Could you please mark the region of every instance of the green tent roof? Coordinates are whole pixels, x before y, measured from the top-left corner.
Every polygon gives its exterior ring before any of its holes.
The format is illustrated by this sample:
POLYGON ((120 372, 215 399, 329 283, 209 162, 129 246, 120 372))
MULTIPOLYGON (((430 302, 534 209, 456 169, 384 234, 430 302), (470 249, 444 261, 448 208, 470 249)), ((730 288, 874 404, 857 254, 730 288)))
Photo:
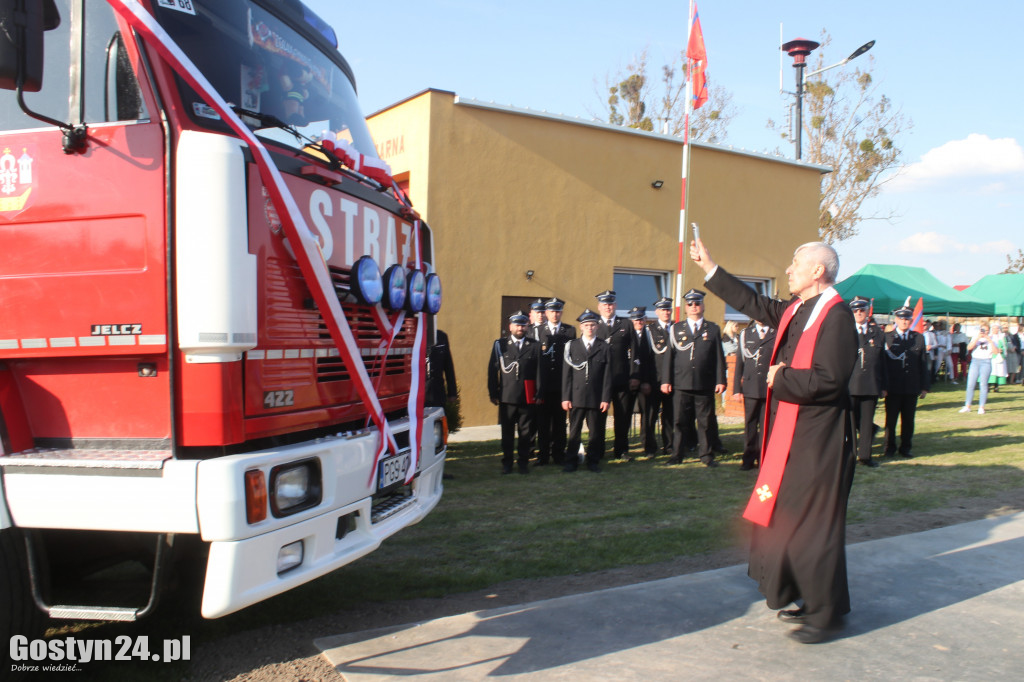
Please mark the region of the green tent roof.
POLYGON ((995 314, 1001 316, 1024 316, 1024 273, 987 275, 973 285, 968 288, 963 292, 977 299, 993 301, 995 306, 995 314))
POLYGON ((923 310, 925 315, 993 316, 995 307, 991 301, 980 300, 968 293, 958 291, 943 283, 923 268, 906 266, 869 264, 835 285, 836 289, 847 302, 855 296, 873 299, 875 313, 886 314, 902 306, 910 296, 912 308, 919 298, 923 298, 923 310))

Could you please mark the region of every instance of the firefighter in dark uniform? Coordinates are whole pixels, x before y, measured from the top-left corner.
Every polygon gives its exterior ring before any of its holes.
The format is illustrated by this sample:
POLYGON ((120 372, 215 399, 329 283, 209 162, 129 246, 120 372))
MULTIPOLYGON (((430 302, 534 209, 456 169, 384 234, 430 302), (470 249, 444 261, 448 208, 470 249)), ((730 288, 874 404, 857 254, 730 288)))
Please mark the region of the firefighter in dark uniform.
MULTIPOLYGON (((635 337, 633 361, 639 381, 638 389, 630 391, 628 408, 631 413, 635 406, 640 415, 641 425, 641 435, 645 455, 650 457, 656 454, 655 423, 656 414, 654 410, 651 396, 657 393, 657 369, 654 362, 654 355, 646 326, 646 307, 634 307, 628 312, 635 337)), ((624 459, 631 462, 632 458, 627 454, 624 459)))
POLYGON ((501 427, 502 459, 502 473, 507 474, 513 472, 513 460, 515 452, 515 436, 518 429, 518 471, 524 474, 529 472, 528 464, 536 429, 535 416, 538 399, 543 395, 540 344, 526 335, 528 317, 520 310, 509 316, 509 336, 496 340, 489 361, 487 373, 490 399, 499 409, 498 421, 501 427))
POLYGON ((850 379, 849 390, 857 435, 857 460, 859 465, 872 468, 879 466, 876 460, 872 459, 871 450, 875 430, 874 417, 879 397, 886 394, 886 364, 883 359, 886 346, 885 332, 870 318, 870 302, 867 298, 856 296, 849 302, 857 327, 859 348, 857 361, 850 379))
POLYGON ((733 387, 734 399, 742 399, 744 406, 744 425, 745 441, 740 470, 747 471, 757 468, 761 460, 767 391, 767 375, 776 337, 776 330, 756 320, 740 332, 734 372, 733 387))
POLYGON ((545 302, 545 313, 548 321, 539 328, 538 339, 541 345, 544 386, 543 402, 538 407, 538 447, 537 466, 546 465, 551 459, 557 464, 563 464, 566 444, 566 412, 562 407, 561 385, 565 343, 576 337, 576 329, 561 322, 565 302, 557 298, 553 298, 545 302))
MULTIPOLYGON (((670 337, 669 330, 673 323, 672 318, 672 299, 663 296, 653 304, 657 319, 648 324, 649 341, 655 360, 656 372, 658 359, 670 348, 670 337)), ((662 433, 662 450, 664 454, 671 455, 672 449, 672 434, 674 427, 672 400, 672 395, 662 393, 656 380, 650 399, 655 422, 659 414, 662 433)))
POLYGON ((613 458, 628 457, 628 436, 632 418, 630 396, 630 392, 637 389, 640 383, 633 360, 635 352, 635 334, 631 324, 626 318, 616 317, 615 312, 616 291, 608 290, 596 295, 600 317, 595 336, 608 344, 611 357, 612 404, 614 408, 614 429, 613 458))
POLYGON ((912 458, 912 442, 914 430, 914 421, 918 398, 924 398, 930 387, 930 379, 924 335, 910 329, 913 311, 906 305, 894 312, 896 328, 886 334, 885 363, 886 382, 885 409, 885 457, 893 456, 897 452, 895 435, 896 421, 900 420, 900 443, 898 451, 901 457, 912 458))
POLYGON ((539 329, 545 321, 545 300, 538 298, 530 304, 529 319, 529 325, 527 331, 529 337, 539 341, 539 329))
POLYGON ((675 426, 673 437, 673 455, 667 463, 677 464, 682 462, 687 429, 696 417, 698 452, 701 462, 710 468, 715 466, 712 438, 711 416, 715 408, 716 396, 726 389, 726 370, 719 326, 703 318, 705 292, 691 288, 685 295, 687 319, 672 325, 670 336, 670 351, 662 355, 659 367, 659 381, 663 393, 673 393, 675 426))
POLYGON ((586 449, 586 467, 595 474, 601 471, 599 463, 603 456, 605 447, 605 425, 612 392, 610 346, 595 335, 601 318, 587 308, 579 317, 581 338, 571 340, 565 345, 562 384, 562 406, 570 415, 569 435, 563 472, 573 472, 577 470, 579 461, 578 454, 584 420, 588 426, 589 437, 586 449))

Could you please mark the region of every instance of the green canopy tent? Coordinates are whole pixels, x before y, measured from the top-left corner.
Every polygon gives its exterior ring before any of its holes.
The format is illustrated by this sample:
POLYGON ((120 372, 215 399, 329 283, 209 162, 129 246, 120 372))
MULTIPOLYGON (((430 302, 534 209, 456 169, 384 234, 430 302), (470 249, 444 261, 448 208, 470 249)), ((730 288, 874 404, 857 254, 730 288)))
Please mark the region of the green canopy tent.
POLYGON ((919 298, 923 298, 923 311, 925 315, 944 315, 968 317, 990 316, 994 314, 995 306, 991 301, 982 300, 965 292, 960 292, 943 283, 923 268, 906 266, 869 264, 835 285, 836 290, 847 302, 856 295, 874 300, 874 311, 878 314, 887 314, 903 305, 909 296, 912 308, 919 298))
POLYGON ((963 292, 977 299, 994 301, 995 315, 1000 316, 1024 316, 1024 273, 1012 273, 987 275, 973 285, 968 288, 963 292))

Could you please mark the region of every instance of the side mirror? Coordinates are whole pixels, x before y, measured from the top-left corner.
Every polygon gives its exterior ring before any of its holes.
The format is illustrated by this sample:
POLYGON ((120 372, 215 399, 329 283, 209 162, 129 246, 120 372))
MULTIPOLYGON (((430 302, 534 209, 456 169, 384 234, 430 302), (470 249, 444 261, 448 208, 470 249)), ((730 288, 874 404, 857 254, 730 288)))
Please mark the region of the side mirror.
POLYGON ((23 91, 36 92, 41 89, 43 74, 43 33, 59 26, 60 18, 54 0, 0 0, 0 89, 17 90, 20 80, 23 91))

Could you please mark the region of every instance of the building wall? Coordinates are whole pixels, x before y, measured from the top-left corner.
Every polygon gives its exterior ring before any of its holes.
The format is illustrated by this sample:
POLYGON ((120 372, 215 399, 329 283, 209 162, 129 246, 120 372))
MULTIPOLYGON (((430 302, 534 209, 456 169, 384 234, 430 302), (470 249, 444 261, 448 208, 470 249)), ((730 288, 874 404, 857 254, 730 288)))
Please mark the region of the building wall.
MULTIPOLYGON (((682 146, 676 138, 507 108, 458 101, 452 93, 429 90, 370 117, 370 127, 382 155, 399 178, 408 171, 411 200, 435 231, 436 267, 443 281, 443 306, 437 322, 449 335, 462 397, 465 426, 494 423, 496 416, 486 392, 486 366, 493 342, 505 325, 500 312, 502 296, 566 299, 564 322, 571 324, 585 307, 597 310, 594 294, 612 287, 616 267, 674 272, 677 264, 682 146), (664 181, 662 189, 651 188, 654 180, 664 181)), ((716 260, 735 274, 776 278, 786 295, 784 273, 796 245, 817 239, 816 220, 820 168, 738 153, 710 145, 693 145, 690 175, 690 218, 701 225, 701 235, 716 260)), ((703 273, 687 259, 684 288, 702 286, 703 273)), ((721 322, 725 310, 721 300, 708 296, 706 317, 721 322)))

